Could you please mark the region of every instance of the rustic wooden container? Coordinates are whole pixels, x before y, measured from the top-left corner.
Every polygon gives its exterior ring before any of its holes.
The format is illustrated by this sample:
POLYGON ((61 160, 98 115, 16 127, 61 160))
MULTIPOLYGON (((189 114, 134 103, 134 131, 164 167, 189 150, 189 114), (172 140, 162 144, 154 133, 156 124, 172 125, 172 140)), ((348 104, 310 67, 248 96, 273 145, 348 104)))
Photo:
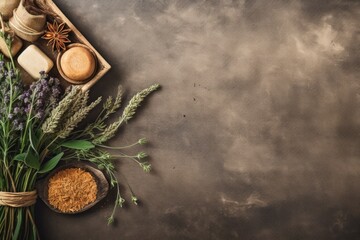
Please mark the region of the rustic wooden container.
POLYGON ((80 41, 77 42, 80 42, 88 46, 96 55, 98 62, 97 72, 94 75, 89 81, 82 86, 82 88, 84 91, 88 89, 92 86, 99 80, 103 77, 105 73, 109 71, 111 67, 110 65, 99 53, 82 34, 62 12, 55 4, 52 0, 47 0, 47 3, 51 8, 66 24, 71 30, 72 28, 72 33, 76 36, 74 37, 80 41))
MULTIPOLYGON (((46 3, 50 8, 62 21, 66 23, 67 27, 72 30, 69 34, 69 39, 74 43, 80 43, 84 44, 91 49, 96 56, 97 60, 97 68, 95 72, 91 78, 85 83, 80 85, 83 91, 85 91, 89 89, 98 81, 109 71, 111 67, 110 65, 91 44, 74 25, 63 13, 56 5, 52 0, 46 0, 46 3)), ((56 67, 57 52, 52 52, 51 48, 47 45, 47 41, 40 38, 35 42, 31 44, 38 46, 47 56, 51 58, 54 63, 54 68, 49 72, 50 76, 59 78, 64 88, 72 84, 67 81, 60 75, 59 71, 56 67)), ((22 71, 23 75, 23 78, 26 83, 30 83, 34 80, 24 71, 22 71)), ((20 52, 32 43, 29 43, 24 40, 24 47, 20 52)))

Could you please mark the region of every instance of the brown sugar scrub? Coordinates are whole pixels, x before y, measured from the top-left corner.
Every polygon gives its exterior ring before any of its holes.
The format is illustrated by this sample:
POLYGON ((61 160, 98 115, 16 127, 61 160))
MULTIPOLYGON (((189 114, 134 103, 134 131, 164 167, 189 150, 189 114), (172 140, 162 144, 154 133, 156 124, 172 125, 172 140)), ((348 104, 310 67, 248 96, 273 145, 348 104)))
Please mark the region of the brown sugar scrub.
POLYGON ((93 176, 88 172, 80 168, 68 168, 58 172, 49 179, 48 186, 48 202, 55 208, 65 213, 77 212, 96 200, 98 188, 96 182, 93 176))

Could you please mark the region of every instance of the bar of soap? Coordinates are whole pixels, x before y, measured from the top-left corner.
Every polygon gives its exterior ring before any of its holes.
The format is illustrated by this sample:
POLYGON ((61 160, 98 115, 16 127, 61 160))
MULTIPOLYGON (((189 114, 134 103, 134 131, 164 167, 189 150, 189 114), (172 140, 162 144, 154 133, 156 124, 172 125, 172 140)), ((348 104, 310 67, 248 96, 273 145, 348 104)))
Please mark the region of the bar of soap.
POLYGON ((28 47, 19 55, 18 60, 19 65, 30 75, 35 79, 39 79, 40 75, 40 71, 45 71, 43 72, 48 73, 52 68, 54 64, 52 60, 36 46, 35 45, 31 45, 28 47))
POLYGON ((91 52, 87 48, 81 47, 72 47, 65 52, 62 56, 60 62, 61 67, 64 74, 70 79, 76 81, 83 81, 89 78, 94 73, 95 69, 96 62, 95 58, 91 52))

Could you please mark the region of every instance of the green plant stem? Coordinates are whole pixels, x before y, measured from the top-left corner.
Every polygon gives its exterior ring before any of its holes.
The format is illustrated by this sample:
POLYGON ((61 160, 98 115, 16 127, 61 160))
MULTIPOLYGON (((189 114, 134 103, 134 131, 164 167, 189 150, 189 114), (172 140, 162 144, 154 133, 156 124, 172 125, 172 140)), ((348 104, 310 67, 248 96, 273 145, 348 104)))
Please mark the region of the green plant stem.
POLYGON ((132 195, 132 196, 136 196, 135 195, 127 179, 124 175, 120 173, 119 175, 123 178, 126 184, 132 195))
MULTIPOLYGON (((113 222, 114 217, 117 207, 122 207, 123 202, 124 200, 121 196, 120 191, 120 187, 115 175, 114 176, 114 172, 108 172, 108 175, 109 173, 111 180, 115 182, 117 192, 116 196, 116 200, 111 215, 109 219, 112 219, 113 222)), ((109 221, 108 223, 110 224, 111 222, 109 221)))
POLYGON ((52 144, 53 144, 57 141, 59 137, 57 135, 43 150, 40 155, 41 156, 41 160, 43 160, 46 156, 47 152, 46 154, 44 153, 48 151, 48 150, 52 144))
MULTIPOLYGON (((12 55, 11 50, 12 46, 12 42, 8 43, 10 44, 6 44, 7 50, 9 54, 9 57, 11 61, 13 69, 17 69, 16 68, 12 55)), ((6 41, 5 39, 5 35, 4 38, 5 42, 6 41)))
POLYGON ((130 148, 139 144, 138 142, 125 146, 121 147, 113 147, 105 145, 98 144, 94 144, 99 147, 108 149, 119 150, 123 149, 130 148))
POLYGON ((32 96, 31 101, 30 107, 31 105, 29 113, 27 115, 26 123, 25 127, 25 131, 23 132, 23 136, 22 136, 20 152, 21 153, 23 152, 25 147, 26 141, 25 137, 27 136, 29 126, 32 119, 33 119, 31 115, 32 115, 34 99, 35 99, 35 95, 33 92, 32 96))
POLYGON ((119 158, 128 158, 134 161, 140 165, 141 167, 142 162, 141 162, 135 158, 137 156, 130 156, 123 154, 119 154, 121 155, 114 155, 110 156, 114 159, 119 158))
POLYGON ((6 162, 7 161, 6 159, 4 160, 6 172, 10 180, 11 185, 13 193, 14 192, 16 192, 16 188, 15 183, 13 179, 12 175, 6 162))

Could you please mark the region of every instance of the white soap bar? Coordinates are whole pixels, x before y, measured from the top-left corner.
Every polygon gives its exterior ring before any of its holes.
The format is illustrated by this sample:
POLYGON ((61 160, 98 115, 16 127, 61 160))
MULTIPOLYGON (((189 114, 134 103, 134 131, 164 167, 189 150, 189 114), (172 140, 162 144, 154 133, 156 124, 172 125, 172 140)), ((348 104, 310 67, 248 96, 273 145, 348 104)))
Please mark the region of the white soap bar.
POLYGON ((28 47, 19 55, 18 60, 19 65, 28 73, 35 79, 39 79, 40 75, 40 71, 45 71, 43 72, 48 73, 54 65, 52 60, 36 46, 35 45, 31 45, 28 47))

